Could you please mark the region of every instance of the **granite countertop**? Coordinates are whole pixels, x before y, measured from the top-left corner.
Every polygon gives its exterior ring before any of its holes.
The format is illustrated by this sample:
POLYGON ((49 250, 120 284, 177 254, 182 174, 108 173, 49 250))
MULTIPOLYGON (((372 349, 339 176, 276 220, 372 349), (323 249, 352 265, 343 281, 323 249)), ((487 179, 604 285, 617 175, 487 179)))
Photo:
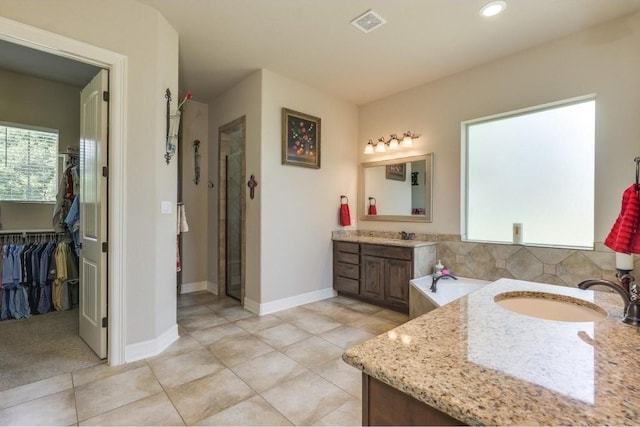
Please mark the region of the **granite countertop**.
POLYGON ((623 305, 618 293, 602 292, 507 279, 501 279, 466 296, 347 350, 342 356, 345 361, 369 375, 467 424, 480 425, 640 425, 640 328, 624 324, 620 321, 623 305), (495 295, 513 291, 532 291, 558 294, 593 302, 608 311, 608 318, 595 322, 564 322, 539 319, 514 313, 497 305, 494 300, 495 295))
POLYGON ((424 246, 436 245, 437 242, 414 240, 405 240, 388 238, 378 237, 345 235, 347 236, 334 236, 332 240, 339 241, 358 243, 378 244, 382 245, 395 246, 408 247, 412 248, 424 246))

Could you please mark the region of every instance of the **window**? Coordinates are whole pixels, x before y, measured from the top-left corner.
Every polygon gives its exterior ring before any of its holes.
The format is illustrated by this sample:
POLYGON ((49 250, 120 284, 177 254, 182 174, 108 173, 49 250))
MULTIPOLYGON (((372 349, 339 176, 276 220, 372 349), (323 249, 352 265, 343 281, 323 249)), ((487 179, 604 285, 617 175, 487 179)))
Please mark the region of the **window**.
POLYGON ((57 190, 58 130, 39 128, 4 122, 0 122, 0 201, 31 202, 55 202, 57 190))
POLYGON ((513 223, 522 223, 523 243, 534 245, 593 248, 594 233, 595 121, 595 99, 591 97, 549 105, 489 118, 464 122, 463 154, 463 170, 467 172, 463 184, 464 203, 463 222, 463 240, 512 243, 513 239, 513 223))

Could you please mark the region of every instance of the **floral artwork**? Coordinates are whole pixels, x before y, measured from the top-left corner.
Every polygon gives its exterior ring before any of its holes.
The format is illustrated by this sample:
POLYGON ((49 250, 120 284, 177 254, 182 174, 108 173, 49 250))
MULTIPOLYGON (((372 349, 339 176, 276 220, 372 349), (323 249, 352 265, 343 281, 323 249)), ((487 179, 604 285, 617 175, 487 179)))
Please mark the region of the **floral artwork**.
POLYGON ((321 118, 312 116, 284 108, 282 110, 282 164, 292 165, 313 168, 320 168, 320 136, 321 118))

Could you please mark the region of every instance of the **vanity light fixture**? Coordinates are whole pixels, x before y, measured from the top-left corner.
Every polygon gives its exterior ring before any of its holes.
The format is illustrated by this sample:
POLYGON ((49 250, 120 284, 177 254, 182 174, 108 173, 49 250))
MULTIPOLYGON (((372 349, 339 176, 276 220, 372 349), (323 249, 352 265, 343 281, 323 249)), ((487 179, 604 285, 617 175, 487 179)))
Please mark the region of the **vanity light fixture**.
POLYGON ((498 1, 493 1, 484 5, 480 10, 480 15, 484 17, 490 17, 495 16, 501 13, 505 10, 507 5, 505 1, 497 0, 498 1))
POLYGON ((402 138, 398 137, 397 134, 391 134, 388 140, 381 136, 375 143, 370 138, 364 150, 364 154, 382 153, 386 152, 387 148, 391 150, 395 150, 401 148, 413 147, 413 140, 419 137, 421 135, 417 135, 410 131, 406 131, 402 136, 402 138))

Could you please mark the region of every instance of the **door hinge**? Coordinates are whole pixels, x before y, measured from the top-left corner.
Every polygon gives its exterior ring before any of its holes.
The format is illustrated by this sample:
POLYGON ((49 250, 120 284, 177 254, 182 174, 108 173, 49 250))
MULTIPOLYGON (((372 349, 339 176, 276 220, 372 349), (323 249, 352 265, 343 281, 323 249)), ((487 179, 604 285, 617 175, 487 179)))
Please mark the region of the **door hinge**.
POLYGON ((102 243, 102 247, 101 249, 103 253, 107 253, 108 251, 108 242, 104 242, 102 243))
POLYGON ((102 169, 102 176, 104 177, 108 177, 108 168, 107 166, 103 166, 102 169))
POLYGON ((108 102, 109 102, 109 92, 107 91, 103 91, 103 101, 108 102))
POLYGON ((102 327, 105 328, 108 326, 108 319, 107 317, 103 317, 102 320, 102 327))

